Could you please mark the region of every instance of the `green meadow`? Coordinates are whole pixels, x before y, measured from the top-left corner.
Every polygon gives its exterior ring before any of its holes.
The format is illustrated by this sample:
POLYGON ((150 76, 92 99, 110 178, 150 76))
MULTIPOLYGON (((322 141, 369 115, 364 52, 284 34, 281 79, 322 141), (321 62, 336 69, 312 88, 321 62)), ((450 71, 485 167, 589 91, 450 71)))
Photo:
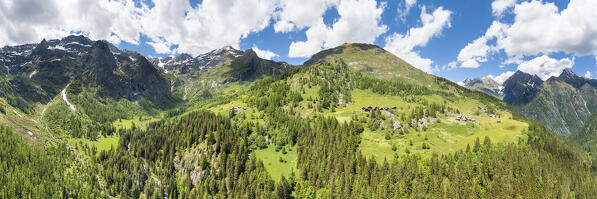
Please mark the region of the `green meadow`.
POLYGON ((275 147, 271 145, 267 148, 255 151, 256 157, 262 161, 266 169, 272 178, 277 181, 281 180, 281 176, 288 178, 293 170, 296 173, 297 156, 296 147, 291 147, 285 146, 286 151, 287 153, 283 155, 282 150, 276 152, 275 147))

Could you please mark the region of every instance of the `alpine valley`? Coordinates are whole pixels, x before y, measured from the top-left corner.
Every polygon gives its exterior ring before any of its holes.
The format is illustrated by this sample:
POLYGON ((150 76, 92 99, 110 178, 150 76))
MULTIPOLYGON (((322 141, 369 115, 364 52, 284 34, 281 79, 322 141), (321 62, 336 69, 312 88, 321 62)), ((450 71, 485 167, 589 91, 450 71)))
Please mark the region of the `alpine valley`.
POLYGON ((39 43, 4 47, 0 49, 0 198, 592 198, 597 196, 597 168, 594 164, 597 136, 597 81, 580 77, 567 70, 559 76, 546 80, 518 71, 501 85, 489 78, 469 80, 457 83, 423 72, 376 45, 349 43, 319 52, 300 66, 260 58, 253 49, 242 51, 228 46, 194 57, 187 54, 162 58, 146 57, 134 51, 122 50, 106 41, 93 41, 83 36, 69 36, 61 39, 44 40, 39 43))

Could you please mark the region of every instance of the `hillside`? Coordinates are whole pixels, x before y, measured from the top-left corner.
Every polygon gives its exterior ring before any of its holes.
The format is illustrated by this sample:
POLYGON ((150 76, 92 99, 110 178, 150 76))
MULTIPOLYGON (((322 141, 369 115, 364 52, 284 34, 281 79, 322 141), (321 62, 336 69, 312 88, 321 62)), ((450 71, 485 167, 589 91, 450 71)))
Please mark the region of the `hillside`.
POLYGON ((561 136, 566 137, 579 130, 583 125, 591 113, 597 111, 597 80, 592 80, 577 76, 569 70, 565 70, 559 77, 552 77, 545 81, 541 81, 538 77, 534 76, 518 71, 504 83, 504 100, 527 117, 535 119, 548 127, 561 136))
MULTIPOLYGON (((346 44, 317 53, 301 67, 259 58, 253 50, 239 51, 226 47, 195 58, 183 54, 175 58, 147 59, 131 51, 121 51, 96 41, 80 61, 87 69, 62 82, 53 93, 46 94, 51 99, 45 114, 50 131, 59 131, 61 136, 54 139, 30 141, 32 148, 16 147, 28 142, 8 128, 0 127, 0 138, 12 142, 0 142, 0 159, 26 171, 16 170, 0 165, 0 172, 19 177, 0 178, 0 198, 21 198, 30 193, 52 197, 151 198, 449 198, 457 197, 506 198, 525 198, 590 197, 597 194, 597 175, 588 167, 590 163, 581 149, 570 141, 559 137, 542 125, 528 120, 505 102, 481 92, 467 89, 445 79, 428 74, 414 67, 378 46, 366 44, 346 44), (20 159, 11 155, 16 153, 28 156, 57 157, 44 161, 36 158, 20 159), (153 93, 154 89, 168 91, 166 103, 153 93), (36 177, 44 168, 55 173, 51 176, 36 177), (200 64, 205 57, 218 63, 213 65, 200 64), (170 87, 162 88, 164 78, 170 87), (94 129, 80 126, 99 125, 94 129)), ((22 80, 25 88, 46 93, 42 86, 31 80, 22 80)), ((18 117, 7 109, 1 113, 7 123, 18 117)), ((32 108, 34 113, 42 109, 42 102, 32 108)), ((41 122, 37 127, 41 133, 46 122, 41 122)), ((24 79, 21 74, 5 78, 24 79)), ((15 91, 7 89, 5 93, 14 95, 15 91)), ((56 68, 65 68, 61 63, 56 68)))
POLYGON ((7 46, 0 49, 0 64, 4 66, 5 76, 0 77, 0 95, 6 110, 3 123, 24 134, 30 134, 35 140, 39 137, 47 139, 59 136, 96 138, 102 131, 113 128, 112 123, 117 122, 122 125, 122 120, 146 123, 164 117, 163 113, 171 109, 181 108, 183 104, 191 106, 195 100, 206 98, 221 92, 230 92, 229 87, 238 87, 252 81, 268 76, 276 76, 296 67, 285 63, 261 59, 250 49, 244 52, 227 46, 196 57, 184 53, 176 57, 156 58, 147 58, 134 51, 121 50, 106 41, 93 41, 83 36, 69 36, 61 39, 43 40, 37 44, 30 44, 15 46, 7 46))
POLYGON ((591 165, 593 169, 597 170, 597 117, 597 113, 593 113, 586 121, 584 126, 577 132, 573 134, 570 138, 576 142, 584 148, 588 153, 590 157, 591 165))
POLYGON ((0 77, 2 99, 0 103, 5 111, 2 123, 10 126, 18 132, 28 135, 33 139, 53 139, 63 136, 96 138, 100 131, 112 128, 105 123, 122 118, 130 118, 138 114, 151 115, 180 101, 170 91, 169 81, 164 74, 159 71, 143 56, 135 52, 122 51, 105 41, 93 41, 83 36, 69 36, 61 39, 43 40, 39 43, 4 47, 0 51, 0 63, 5 69, 5 75, 0 77))

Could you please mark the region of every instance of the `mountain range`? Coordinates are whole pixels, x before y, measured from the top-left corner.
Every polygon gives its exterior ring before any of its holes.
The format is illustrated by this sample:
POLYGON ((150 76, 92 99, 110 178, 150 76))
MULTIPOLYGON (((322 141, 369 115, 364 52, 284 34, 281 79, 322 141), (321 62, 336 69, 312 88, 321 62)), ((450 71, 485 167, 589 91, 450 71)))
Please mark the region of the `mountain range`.
POLYGON ((221 85, 242 80, 253 80, 262 75, 275 76, 296 68, 290 64, 261 59, 253 50, 239 51, 228 46, 196 57, 184 53, 175 57, 157 58, 148 58, 133 51, 119 49, 107 41, 93 41, 83 36, 69 36, 61 39, 43 40, 37 44, 29 44, 14 46, 6 46, 0 49, 0 69, 3 75, 0 79, 0 95, 4 101, 23 122, 15 122, 16 128, 24 132, 35 132, 47 128, 63 131, 68 122, 50 122, 47 126, 39 127, 37 119, 42 119, 46 113, 54 114, 53 107, 62 90, 72 101, 76 101, 86 109, 75 113, 89 122, 82 124, 89 128, 99 128, 101 123, 139 111, 147 113, 174 106, 186 99, 193 99, 209 96, 221 85), (107 113, 99 110, 107 105, 121 114, 107 113), (130 103, 142 104, 131 110, 130 103), (117 106, 123 103, 128 105, 117 106))
MULTIPOLYGON (((135 198, 431 198, 471 197, 492 198, 547 198, 570 197, 588 198, 597 194, 597 179, 590 148, 594 125, 586 124, 575 138, 580 145, 558 136, 548 128, 530 118, 536 114, 538 120, 551 112, 539 113, 536 107, 548 104, 550 108, 575 108, 584 101, 589 112, 591 94, 594 82, 565 72, 545 82, 535 76, 517 72, 502 86, 487 78, 462 82, 476 90, 468 89, 448 80, 424 72, 376 45, 348 43, 316 53, 302 65, 297 66, 260 58, 252 49, 241 51, 227 46, 198 56, 182 54, 175 57, 149 58, 133 51, 121 50, 106 41, 93 41, 83 36, 71 36, 60 39, 43 40, 39 43, 4 47, 0 51, 0 62, 4 68, 0 83, 0 173, 8 173, 0 179, 0 198, 44 197, 135 198), (504 96, 502 100, 483 92, 504 96)), ((561 118, 568 117, 572 110, 557 110, 561 118)))
POLYGON ((479 78, 474 80, 465 80, 463 85, 468 88, 481 91, 504 100, 520 112, 527 117, 535 119, 548 127, 561 136, 569 136, 580 129, 588 118, 591 113, 597 111, 597 80, 581 77, 566 69, 558 76, 554 76, 544 81, 536 75, 532 75, 521 71, 517 71, 504 82, 501 86, 487 77, 483 81, 479 78))

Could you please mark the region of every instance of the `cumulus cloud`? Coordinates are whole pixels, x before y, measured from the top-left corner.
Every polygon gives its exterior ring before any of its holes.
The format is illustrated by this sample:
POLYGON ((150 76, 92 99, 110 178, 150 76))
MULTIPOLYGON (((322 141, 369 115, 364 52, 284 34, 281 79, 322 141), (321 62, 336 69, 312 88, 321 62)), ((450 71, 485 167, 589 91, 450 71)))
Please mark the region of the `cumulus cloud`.
POLYGON ((278 21, 274 25, 274 30, 277 32, 288 32, 296 30, 299 30, 312 25, 316 23, 321 19, 327 9, 338 4, 338 0, 311 0, 307 1, 301 0, 286 0, 280 2, 280 9, 276 11, 275 16, 278 21))
POLYGON ((341 0, 336 7, 340 18, 330 26, 325 25, 321 15, 306 31, 307 41, 298 41, 292 42, 289 48, 289 57, 307 57, 323 49, 334 47, 347 42, 372 43, 380 35, 387 31, 387 27, 381 23, 381 15, 383 12, 383 6, 378 6, 376 1, 372 0, 341 0))
POLYGON ((260 58, 267 59, 271 59, 278 56, 277 54, 271 51, 259 49, 255 44, 252 49, 260 58))
POLYGON ((399 3, 397 13, 397 17, 403 22, 405 22, 407 16, 411 9, 411 8, 415 6, 417 1, 415 0, 404 0, 404 1, 399 3))
POLYGON ((45 1, 33 0, 9 0, 0 2, 0 45, 37 42, 44 38, 57 38, 76 33, 81 33, 88 36, 92 39, 104 39, 114 43, 122 41, 138 44, 140 35, 144 34, 151 40, 147 42, 158 53, 170 54, 175 53, 189 53, 195 55, 228 45, 238 48, 240 40, 246 37, 251 33, 261 31, 268 25, 280 0, 205 0, 196 5, 191 5, 188 0, 152 0, 150 7, 144 0, 135 7, 135 2, 131 0, 52 0, 45 1))
POLYGON ((516 72, 513 71, 509 71, 505 72, 501 74, 496 76, 490 75, 487 76, 491 78, 500 84, 502 84, 511 76, 516 72))
POLYGON ((478 68, 482 62, 487 62, 488 60, 487 56, 491 53, 497 51, 496 47, 488 45, 488 41, 494 38, 504 38, 503 31, 507 26, 499 22, 494 21, 483 36, 480 37, 465 46, 459 53, 457 57, 458 62, 461 64, 460 67, 467 68, 478 68))
POLYGON ((583 77, 590 79, 592 78, 592 75, 590 71, 586 71, 586 72, 583 77))
POLYGON ((540 1, 523 2, 519 4, 515 5, 514 12, 515 15, 514 22, 504 31, 506 35, 503 39, 498 40, 498 46, 503 49, 509 56, 520 55, 535 55, 541 53, 547 54, 555 52, 567 52, 582 56, 582 55, 597 54, 597 21, 597 1, 591 0, 571 0, 565 9, 559 11, 557 6, 553 3, 544 3, 540 1))
POLYGON ((571 0, 565 8, 560 10, 554 3, 539 1, 524 1, 517 4, 515 0, 497 0, 492 3, 493 14, 498 17, 488 29, 485 35, 481 36, 465 46, 458 55, 457 60, 461 67, 477 68, 480 63, 487 61, 487 57, 493 53, 504 53, 508 57, 501 63, 506 65, 517 64, 531 73, 535 73, 544 78, 560 73, 562 67, 572 67, 573 61, 568 58, 561 60, 557 60, 547 57, 553 53, 563 52, 574 56, 597 55, 597 19, 597 11, 597 1, 591 0, 571 0), (512 7, 514 8, 512 12, 514 16, 513 21, 509 23, 500 22, 500 16, 512 7), (525 60, 525 57, 536 57, 531 60, 525 60))
POLYGON ((251 33, 260 31, 267 27, 275 9, 276 0, 245 0, 241 1, 223 0, 204 0, 195 7, 191 5, 188 0, 153 0, 154 7, 144 6, 144 13, 141 18, 141 22, 143 29, 143 34, 147 35, 152 41, 151 45, 158 51, 158 49, 168 49, 172 52, 182 53, 183 52, 195 55, 206 52, 213 49, 228 45, 239 49, 240 39, 245 38, 251 33), (172 47, 178 45, 176 49, 172 47))
POLYGON ((93 39, 103 39, 115 42, 126 41, 134 44, 138 44, 141 28, 138 22, 142 9, 135 7, 134 2, 130 0, 99 1, 95 0, 50 0, 46 1, 30 0, 7 0, 5 1, 0 1, 0 45, 10 45, 37 42, 44 38, 51 39, 63 37, 73 33, 81 33, 88 36, 93 39))
POLYGON ((501 16, 507 9, 512 7, 515 5, 516 1, 517 0, 496 0, 491 3, 492 8, 492 12, 494 16, 501 16))
POLYGON ((384 48, 416 67, 426 72, 431 73, 438 70, 437 67, 432 67, 433 61, 430 59, 421 57, 418 53, 414 51, 414 47, 424 47, 432 38, 440 35, 444 28, 450 27, 450 21, 451 11, 445 9, 441 7, 438 8, 431 13, 427 13, 426 8, 422 7, 421 15, 420 15, 422 26, 418 27, 410 28, 408 32, 404 35, 396 33, 390 36, 386 37, 386 44, 384 48))
POLYGON ((531 74, 534 74, 545 80, 552 76, 556 76, 560 75, 563 70, 568 68, 572 68, 574 64, 574 59, 567 58, 557 59, 552 58, 545 55, 541 55, 543 56, 536 57, 528 61, 524 61, 518 66, 518 70, 531 74))

